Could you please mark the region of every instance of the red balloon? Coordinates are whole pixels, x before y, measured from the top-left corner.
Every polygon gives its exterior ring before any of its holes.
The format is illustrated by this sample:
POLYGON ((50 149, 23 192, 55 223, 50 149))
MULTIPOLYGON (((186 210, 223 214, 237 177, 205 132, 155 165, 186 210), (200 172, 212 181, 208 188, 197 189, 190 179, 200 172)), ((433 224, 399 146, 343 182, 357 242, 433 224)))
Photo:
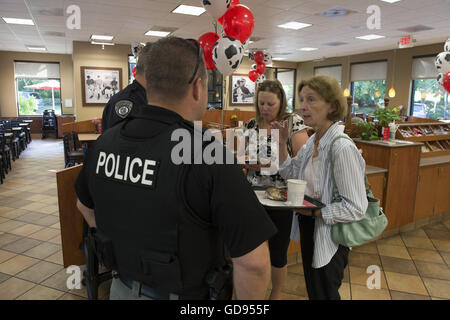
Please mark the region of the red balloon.
POLYGON ((214 47, 214 45, 220 37, 215 33, 211 32, 202 35, 198 40, 201 46, 203 51, 204 59, 206 66, 209 70, 215 70, 216 68, 212 55, 212 51, 214 47))
POLYGON ((262 51, 258 51, 254 53, 254 61, 258 64, 262 64, 264 61, 264 53, 262 51))
POLYGON ((257 66, 256 71, 259 72, 257 73, 261 75, 262 73, 263 75, 266 70, 266 65, 263 63, 258 63, 257 66))
POLYGON ((259 75, 257 71, 255 70, 251 70, 249 73, 249 79, 253 82, 254 82, 258 79, 259 75))
POLYGON ((249 39, 252 34, 254 27, 254 18, 253 14, 249 8, 243 5, 239 4, 228 9, 224 16, 223 27, 226 35, 239 40, 243 44, 249 39))
POLYGON ((132 70, 132 74, 135 79, 136 76, 136 65, 132 70))
MULTIPOLYGON (((236 5, 239 5, 240 4, 240 0, 232 0, 232 1, 229 8, 231 8, 236 5)), ((223 24, 224 16, 223 16, 217 20, 222 26, 223 24)))
POLYGON ((449 72, 444 76, 443 81, 443 85, 445 90, 450 94, 450 72, 449 72))

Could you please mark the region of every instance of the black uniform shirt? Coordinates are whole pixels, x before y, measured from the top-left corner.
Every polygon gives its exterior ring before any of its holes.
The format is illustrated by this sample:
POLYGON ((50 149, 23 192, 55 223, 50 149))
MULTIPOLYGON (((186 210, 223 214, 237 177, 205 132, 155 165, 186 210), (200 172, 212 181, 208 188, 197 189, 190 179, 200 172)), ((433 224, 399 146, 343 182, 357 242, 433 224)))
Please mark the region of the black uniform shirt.
POLYGON ((146 89, 135 79, 131 84, 113 96, 105 106, 102 117, 102 132, 114 126, 129 116, 136 114, 141 106, 147 105, 146 89))
MULTIPOLYGON (((219 231, 232 257, 239 257, 251 251, 273 236, 277 230, 264 209, 260 204, 250 185, 243 174, 240 165, 214 164, 210 165, 202 164, 192 164, 185 181, 185 189, 188 205, 203 219, 211 222, 219 231)), ((166 127, 183 118, 176 113, 166 109, 154 106, 143 106, 140 111, 142 115, 150 114, 154 117, 157 116, 160 121, 138 118, 130 120, 123 129, 123 134, 128 137, 139 138, 151 137, 166 127)), ((94 175, 85 171, 87 161, 96 161, 88 156, 84 166, 75 184, 75 188, 79 199, 85 206, 94 209, 95 205, 88 188, 88 179, 94 175)))

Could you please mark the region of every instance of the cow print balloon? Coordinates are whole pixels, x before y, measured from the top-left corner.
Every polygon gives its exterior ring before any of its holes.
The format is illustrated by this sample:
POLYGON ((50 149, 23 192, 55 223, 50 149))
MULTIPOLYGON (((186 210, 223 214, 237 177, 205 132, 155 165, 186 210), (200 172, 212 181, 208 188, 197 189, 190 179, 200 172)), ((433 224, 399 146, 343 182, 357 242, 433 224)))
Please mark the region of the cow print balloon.
POLYGON ((250 69, 252 70, 256 70, 257 68, 257 64, 253 64, 250 69))
POLYGON ((239 66, 242 62, 244 54, 244 49, 242 43, 238 40, 231 37, 226 36, 219 39, 216 43, 213 49, 213 59, 216 66, 219 71, 225 76, 231 75, 239 66))
POLYGON ((232 0, 203 0, 203 6, 206 11, 216 20, 222 17, 228 9, 230 7, 231 3, 232 0))
POLYGON ((450 37, 446 42, 444 47, 444 51, 446 52, 450 52, 450 37))
POLYGON ((264 55, 264 61, 263 61, 265 65, 272 65, 272 58, 271 54, 265 52, 264 55))
POLYGON ((450 72, 450 52, 442 52, 436 57, 435 64, 436 68, 440 74, 441 73, 445 74, 449 72, 450 72))
POLYGON ((437 81, 440 87, 442 88, 444 87, 443 82, 444 74, 440 73, 439 73, 437 77, 437 81))
POLYGON ((261 75, 259 75, 258 79, 256 81, 257 84, 264 82, 266 80, 266 76, 263 74, 261 75))

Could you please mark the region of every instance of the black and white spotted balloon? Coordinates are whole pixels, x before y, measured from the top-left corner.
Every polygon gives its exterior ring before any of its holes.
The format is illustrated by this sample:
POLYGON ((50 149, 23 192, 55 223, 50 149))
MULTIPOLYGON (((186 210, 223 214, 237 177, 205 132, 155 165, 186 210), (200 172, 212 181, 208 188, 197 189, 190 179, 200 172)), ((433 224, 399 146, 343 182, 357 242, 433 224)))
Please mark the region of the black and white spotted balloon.
POLYGON ((206 11, 216 20, 222 17, 226 12, 230 6, 232 0, 202 0, 203 6, 206 11))
POLYGON ((257 68, 257 64, 252 64, 254 65, 251 65, 250 69, 252 70, 256 70, 257 68))
POLYGON ((450 72, 450 52, 442 52, 436 57, 435 64, 436 68, 440 74, 441 73, 445 74, 449 72, 450 72))
POLYGON ((242 62, 244 54, 244 49, 242 43, 238 40, 231 37, 226 36, 219 39, 214 46, 212 54, 213 54, 213 60, 219 72, 221 72, 224 76, 228 76, 232 74, 239 67, 242 62))
POLYGON ((440 87, 443 88, 444 88, 443 82, 444 76, 444 74, 440 73, 439 73, 437 77, 437 81, 440 87))
POLYGON ((446 52, 450 52, 450 38, 445 42, 444 51, 446 52))
POLYGON ((261 74, 256 81, 257 84, 264 82, 266 80, 266 76, 263 74, 261 74))

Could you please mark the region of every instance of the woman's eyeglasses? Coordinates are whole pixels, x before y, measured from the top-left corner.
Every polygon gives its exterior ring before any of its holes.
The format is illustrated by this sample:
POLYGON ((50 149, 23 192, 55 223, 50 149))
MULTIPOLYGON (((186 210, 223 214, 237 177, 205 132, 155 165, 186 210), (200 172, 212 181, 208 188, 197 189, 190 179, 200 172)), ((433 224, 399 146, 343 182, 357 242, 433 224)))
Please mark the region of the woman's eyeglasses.
POLYGON ((194 71, 194 72, 189 82, 187 83, 191 84, 194 80, 198 70, 203 55, 201 46, 199 42, 195 39, 185 39, 188 41, 192 43, 196 46, 198 54, 197 57, 196 65, 194 71))

